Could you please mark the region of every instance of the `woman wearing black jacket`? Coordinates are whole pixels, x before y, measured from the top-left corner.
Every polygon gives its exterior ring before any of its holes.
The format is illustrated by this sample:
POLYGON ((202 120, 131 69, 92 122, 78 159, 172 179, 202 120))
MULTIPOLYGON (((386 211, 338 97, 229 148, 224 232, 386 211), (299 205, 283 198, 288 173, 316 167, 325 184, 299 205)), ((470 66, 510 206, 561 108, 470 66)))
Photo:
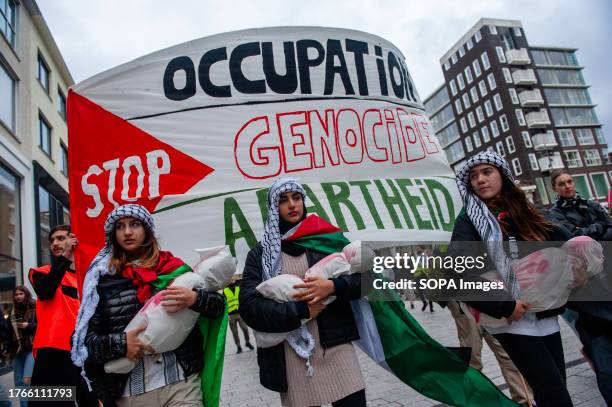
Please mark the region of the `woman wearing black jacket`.
POLYGON ((241 316, 253 330, 272 333, 291 332, 287 340, 276 346, 257 349, 261 383, 264 387, 281 393, 281 404, 291 406, 314 406, 330 403, 334 406, 365 406, 365 384, 352 342, 359 338, 350 302, 361 295, 361 277, 357 275, 344 276, 327 280, 306 278, 305 284, 299 286, 307 290, 292 302, 278 303, 259 294, 256 288, 261 282, 283 273, 290 273, 303 278, 307 269, 327 255, 317 251, 301 247, 282 240, 283 236, 307 217, 304 204, 305 193, 301 185, 294 179, 282 178, 273 184, 268 194, 269 212, 262 241, 248 253, 244 269, 239 300, 241 316), (324 302, 331 295, 336 296, 335 300, 325 307, 324 302), (302 320, 312 319, 301 328, 302 320))
MULTIPOLYGON (((538 407, 553 406, 571 406, 572 402, 566 387, 565 364, 557 315, 563 313, 563 308, 536 313, 528 313, 529 304, 520 299, 520 289, 509 261, 528 255, 530 251, 516 241, 538 241, 561 242, 571 238, 566 230, 547 221, 527 199, 524 193, 517 187, 507 162, 498 154, 487 151, 470 158, 457 175, 457 181, 465 209, 456 220, 451 240, 455 242, 472 242, 483 241, 488 255, 488 264, 484 271, 495 269, 501 275, 506 291, 496 290, 482 293, 478 301, 464 301, 474 308, 495 318, 508 318, 508 324, 501 327, 486 328, 499 341, 532 388, 538 407)), ((450 246, 453 252, 460 250, 458 243, 450 246)))

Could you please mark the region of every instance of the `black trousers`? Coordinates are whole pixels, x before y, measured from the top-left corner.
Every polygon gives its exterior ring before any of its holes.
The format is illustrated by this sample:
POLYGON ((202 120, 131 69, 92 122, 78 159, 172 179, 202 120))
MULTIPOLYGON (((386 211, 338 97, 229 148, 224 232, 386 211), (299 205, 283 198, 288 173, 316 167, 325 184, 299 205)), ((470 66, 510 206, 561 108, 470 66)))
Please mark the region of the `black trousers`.
MULTIPOLYGON (((86 384, 80 374, 80 369, 73 364, 70 355, 69 351, 52 348, 42 348, 37 350, 31 383, 31 386, 76 386, 76 400, 79 407, 99 406, 97 400, 93 392, 89 392, 86 384)), ((75 402, 38 402, 30 401, 27 405, 32 406, 48 407, 51 406, 74 406, 75 402)))
POLYGON ((343 398, 332 403, 332 407, 366 407, 366 398, 365 389, 362 389, 343 398))
POLYGON ((533 390, 535 401, 538 407, 568 407, 573 406, 566 384, 565 363, 560 333, 557 333, 542 337, 513 334, 498 334, 494 335, 506 351, 518 369, 525 378, 533 390))

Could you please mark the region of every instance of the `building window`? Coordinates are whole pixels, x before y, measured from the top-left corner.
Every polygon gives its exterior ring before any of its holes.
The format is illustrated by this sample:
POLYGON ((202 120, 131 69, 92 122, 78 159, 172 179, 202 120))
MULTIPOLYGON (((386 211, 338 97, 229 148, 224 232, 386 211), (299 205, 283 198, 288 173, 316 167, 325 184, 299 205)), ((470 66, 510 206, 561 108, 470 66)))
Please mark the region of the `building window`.
POLYGON ((468 153, 473 151, 473 147, 471 138, 470 137, 466 137, 464 140, 466 147, 466 149, 468 153))
POLYGON ((460 124, 462 132, 462 133, 466 133, 468 130, 468 129, 465 117, 460 119, 460 124))
POLYGON ((17 8, 16 4, 14 0, 0 0, 0 30, 13 49, 15 47, 16 31, 16 14, 17 8))
POLYGON ((482 72, 481 69, 480 64, 478 59, 475 59, 472 63, 472 64, 474 71, 475 76, 478 77, 480 76, 482 72))
POLYGON ((479 88, 481 96, 484 97, 487 93, 487 89, 486 84, 484 80, 480 80, 482 81, 479 81, 479 88))
POLYGON ((39 53, 38 58, 38 71, 37 78, 39 82, 46 92, 49 93, 50 74, 50 70, 48 66, 41 55, 39 53))
POLYGON ((582 162, 580 156, 576 150, 565 150, 563 152, 565 156, 565 160, 568 167, 569 168, 583 167, 582 166, 582 162))
POLYGON ((62 91, 58 88, 57 108, 58 110, 59 115, 65 120, 66 120, 66 98, 62 91))
POLYGON ((532 170, 536 171, 539 170, 539 164, 536 155, 533 153, 529 153, 528 156, 530 164, 532 170))
POLYGON ((462 145, 461 141, 458 141, 449 146, 445 151, 447 155, 447 157, 450 163, 453 163, 465 157, 465 152, 462 145))
POLYGON ((571 70, 563 69, 565 70, 555 69, 538 69, 538 74, 542 83, 542 84, 551 85, 561 84, 566 85, 585 85, 585 82, 580 71, 576 70, 571 70))
POLYGON ((597 140, 599 144, 606 144, 606 142, 602 132, 600 128, 594 128, 593 130, 596 136, 597 140))
POLYGON ((69 213, 68 209, 60 200, 41 185, 39 185, 38 190, 39 227, 39 245, 38 249, 39 255, 39 264, 50 264, 49 251, 43 249, 48 241, 49 232, 51 228, 57 225, 65 223, 69 223, 69 213))
POLYGON ((525 147, 530 148, 532 148, 532 143, 529 132, 527 131, 523 131, 522 134, 522 136, 525 147))
POLYGON ((47 121, 46 121, 42 115, 39 115, 39 147, 51 158, 51 128, 47 121))
POLYGON ((464 93, 462 97, 463 101, 465 110, 469 108, 471 104, 470 103, 468 94, 466 93, 465 95, 464 93))
POLYGON ((515 36, 517 37, 521 37, 522 35, 521 28, 519 27, 514 27, 513 30, 515 36))
POLYGON ((491 132, 494 138, 498 137, 500 133, 499 130, 497 123, 495 119, 493 119, 490 123, 491 132))
POLYGON ((474 38, 475 38, 475 42, 479 42, 482 38, 482 36, 480 32, 481 31, 476 31, 474 38))
POLYGON ((459 51, 459 57, 462 58, 465 54, 464 46, 462 44, 459 48, 458 53, 459 51))
POLYGON ((492 105, 490 101, 491 100, 488 100, 484 102, 485 110, 487 117, 491 117, 492 116, 494 112, 493 111, 492 105))
POLYGON ((468 115, 468 119, 470 127, 470 128, 474 128, 476 125, 475 117, 473 112, 469 112, 468 115))
POLYGON ((479 148, 482 144, 480 137, 480 135, 478 131, 477 131, 473 133, 472 136, 474 140, 474 144, 476 148, 479 148))
POLYGON ((472 87, 470 90, 470 94, 472 99, 472 102, 475 103, 478 101, 478 92, 476 87, 472 87))
POLYGON ((466 43, 466 46, 468 50, 471 50, 473 47, 473 42, 471 38, 469 38, 466 43))
POLYGON ((481 106, 478 106, 476 110, 476 112, 477 118, 479 123, 482 123, 484 120, 484 114, 481 106))
POLYGON ((503 144, 504 143, 500 141, 496 143, 496 148, 497 152, 500 156, 505 157, 505 152, 503 144))
POLYGON ((496 89, 497 86, 494 75, 495 74, 491 73, 487 76, 487 79, 489 84, 489 88, 492 90, 496 89))
POLYGON ((521 126, 525 126, 526 124, 522 109, 516 109, 515 112, 518 124, 521 126))
POLYGON ((547 205, 550 203, 548 196, 546 187, 544 182, 542 178, 538 177, 539 178, 535 178, 536 185, 538 193, 540 197, 542 204, 547 205))
POLYGON ((489 131, 488 127, 485 126, 481 128, 482 136, 484 143, 488 143, 491 140, 489 131))
POLYGON ((599 198, 606 198, 608 194, 609 189, 609 185, 605 173, 591 173, 590 175, 595 191, 596 196, 599 198))
POLYGON ((2 298, 9 299, 13 296, 10 290, 17 285, 17 276, 22 274, 22 255, 21 246, 22 242, 21 229, 21 223, 20 180, 18 176, 0 163, 0 230, 3 230, 0 234, 0 268, 2 271, 2 280, 6 282, 6 286, 2 285, 1 291, 2 298))
POLYGON ((519 99, 517 95, 516 90, 513 88, 509 88, 508 90, 513 104, 519 104, 519 99))
POLYGON ((598 120, 594 110, 591 108, 552 108, 550 109, 555 125, 588 125, 597 124, 598 120))
POLYGON ((60 145, 61 160, 60 161, 60 171, 66 176, 68 176, 68 150, 67 146, 65 146, 63 142, 60 145))
POLYGON ((500 122, 503 133, 509 130, 509 124, 505 114, 499 117, 500 122))
POLYGON ((456 123, 452 121, 452 123, 436 134, 437 137, 442 147, 444 148, 453 142, 459 139, 460 135, 459 136, 459 131, 456 123))
POLYGON ((492 35, 496 35, 497 33, 497 31, 496 26, 492 25, 489 25, 489 30, 492 35))
POLYGON ((607 148, 604 148, 600 149, 601 154, 603 163, 604 165, 608 165, 610 164, 610 160, 609 153, 607 148))
POLYGON ((589 95, 588 90, 584 89, 575 89, 571 88, 567 89, 559 89, 545 88, 544 93, 549 104, 552 105, 591 105, 592 101, 589 95))
POLYGON ((577 193, 583 198, 588 199, 593 197, 588 183, 586 175, 579 175, 573 174, 572 177, 574 181, 577 193))
POLYGON ((595 140, 593 136, 593 134, 590 129, 576 129, 575 131, 579 146, 580 145, 591 145, 595 144, 595 140))
POLYGON ((450 69, 450 62, 448 61, 446 61, 443 66, 444 66, 444 70, 447 71, 450 69))
POLYGON ((451 65, 456 64, 457 62, 457 58, 456 53, 453 53, 451 57, 451 65))
POLYGON ((494 103, 497 111, 500 111, 503 107, 503 106, 500 95, 499 94, 495 94, 493 97, 494 103))
POLYGON ((510 154, 515 152, 516 150, 515 144, 512 136, 508 136, 505 140, 506 140, 506 144, 508 149, 508 153, 510 154))
POLYGON ((598 150, 594 149, 583 150, 584 155, 585 163, 588 166, 595 166, 602 165, 602 163, 598 150))
POLYGON ((462 106, 461 101, 460 99, 456 99, 455 102, 455 106, 456 114, 458 114, 462 113, 463 109, 462 106))
POLYGON ((465 88, 465 84, 462 73, 459 73, 456 78, 458 83, 459 89, 463 90, 465 88))
MULTIPOLYGON (((15 96, 16 92, 16 81, 0 62, 0 121, 8 128, 14 131, 15 96)), ((4 0, 0 0, 1 3, 4 0)))
POLYGON ((502 68, 502 70, 505 82, 508 83, 513 83, 513 79, 511 74, 509 68, 502 68))
POLYGON ((468 83, 472 83, 473 82, 473 78, 470 66, 467 66, 464 70, 465 75, 468 83))
POLYGON ((481 60, 483 64, 483 67, 485 71, 489 69, 490 67, 490 63, 488 55, 486 51, 481 54, 481 60))
POLYGON ((457 89, 454 78, 449 81, 450 89, 451 89, 451 93, 454 97, 457 93, 457 89))
POLYGON ((503 48, 499 46, 496 46, 495 48, 498 58, 498 60, 502 63, 506 63, 506 60, 503 48))
POLYGON ((519 158, 515 158, 511 160, 515 176, 518 176, 522 174, 522 170, 519 158))
POLYGON ((573 51, 553 50, 532 50, 532 54, 536 65, 560 66, 575 67, 579 67, 577 60, 573 51))
POLYGON ((561 146, 566 147, 571 146, 575 146, 576 142, 571 130, 569 129, 559 129, 558 132, 557 131, 561 146))

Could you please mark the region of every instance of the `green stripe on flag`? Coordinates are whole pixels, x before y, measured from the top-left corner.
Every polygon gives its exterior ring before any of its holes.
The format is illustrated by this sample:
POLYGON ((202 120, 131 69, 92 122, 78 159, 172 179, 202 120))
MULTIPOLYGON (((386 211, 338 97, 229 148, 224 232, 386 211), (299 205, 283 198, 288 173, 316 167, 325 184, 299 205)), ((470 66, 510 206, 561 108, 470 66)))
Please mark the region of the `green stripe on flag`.
POLYGON ((305 236, 289 242, 291 243, 326 254, 330 254, 339 252, 351 242, 344 236, 342 232, 337 232, 335 233, 305 236))

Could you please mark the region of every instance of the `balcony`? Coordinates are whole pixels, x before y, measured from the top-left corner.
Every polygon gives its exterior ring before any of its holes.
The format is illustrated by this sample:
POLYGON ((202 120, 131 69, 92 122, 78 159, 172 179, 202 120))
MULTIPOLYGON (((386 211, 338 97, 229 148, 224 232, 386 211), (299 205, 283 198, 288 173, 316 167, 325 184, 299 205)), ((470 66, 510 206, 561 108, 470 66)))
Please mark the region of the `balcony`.
POLYGON ((512 74, 513 80, 516 85, 532 85, 537 83, 537 79, 533 69, 521 69, 515 70, 512 74))
POLYGON ((558 145, 554 136, 551 131, 547 133, 538 133, 531 137, 533 146, 536 151, 548 150, 553 148, 558 145))
POLYGON ((534 107, 541 106, 544 102, 540 89, 525 91, 519 93, 519 99, 522 107, 534 107))
POLYGON ((538 111, 529 113, 525 115, 526 120, 528 128, 534 128, 545 127, 551 125, 551 122, 547 112, 544 110, 540 110, 538 111))
POLYGON ((549 171, 555 169, 559 169, 564 168, 564 165, 560 155, 561 154, 557 152, 557 153, 542 157, 538 159, 539 165, 541 171, 549 171))
POLYGON ((530 64, 531 61, 528 54, 527 49, 522 48, 520 49, 512 49, 505 51, 506 57, 508 64, 513 65, 525 65, 530 64))

